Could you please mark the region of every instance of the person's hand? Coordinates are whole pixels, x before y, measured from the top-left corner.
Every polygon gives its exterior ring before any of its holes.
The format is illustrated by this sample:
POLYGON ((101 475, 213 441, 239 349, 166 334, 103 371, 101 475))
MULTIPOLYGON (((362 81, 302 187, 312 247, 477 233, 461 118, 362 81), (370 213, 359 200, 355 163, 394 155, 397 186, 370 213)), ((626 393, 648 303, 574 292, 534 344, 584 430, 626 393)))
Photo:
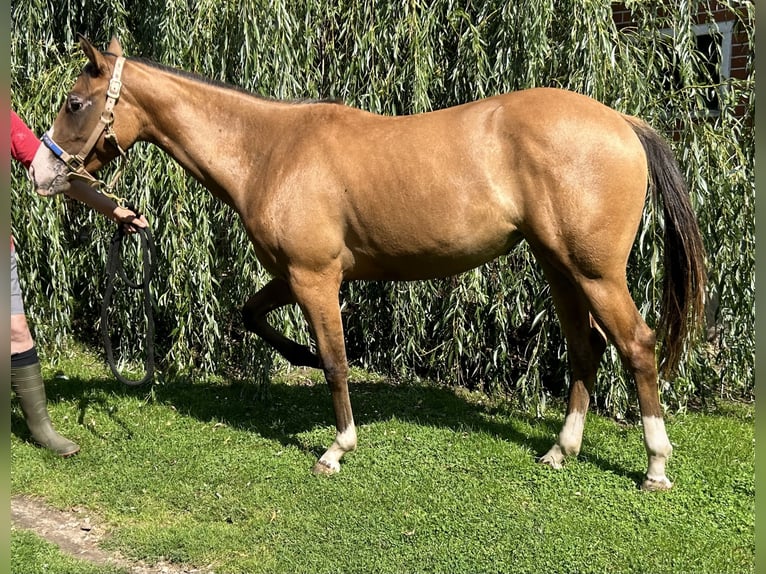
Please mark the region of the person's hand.
POLYGON ((135 212, 127 208, 117 206, 114 210, 113 213, 114 220, 120 224, 124 232, 129 233, 136 233, 138 229, 136 228, 148 228, 148 222, 143 214, 138 217, 135 212))

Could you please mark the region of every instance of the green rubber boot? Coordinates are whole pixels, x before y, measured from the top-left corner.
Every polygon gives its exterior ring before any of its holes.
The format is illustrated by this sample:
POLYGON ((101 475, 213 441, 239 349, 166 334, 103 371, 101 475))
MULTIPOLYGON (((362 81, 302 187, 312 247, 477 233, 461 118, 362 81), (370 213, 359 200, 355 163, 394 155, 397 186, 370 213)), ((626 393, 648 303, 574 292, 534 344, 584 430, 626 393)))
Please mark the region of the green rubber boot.
POLYGON ((35 364, 11 368, 11 386, 19 400, 27 424, 34 440, 39 444, 49 449, 60 456, 67 457, 76 454, 80 449, 79 445, 58 434, 53 427, 47 410, 46 395, 39 362, 35 364))

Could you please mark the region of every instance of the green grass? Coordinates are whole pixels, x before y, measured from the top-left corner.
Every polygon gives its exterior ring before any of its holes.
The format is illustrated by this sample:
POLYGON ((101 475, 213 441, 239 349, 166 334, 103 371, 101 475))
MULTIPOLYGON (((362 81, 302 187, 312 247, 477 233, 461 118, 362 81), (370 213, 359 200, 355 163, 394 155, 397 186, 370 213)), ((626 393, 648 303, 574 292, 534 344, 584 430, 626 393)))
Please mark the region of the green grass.
MULTIPOLYGON (((317 376, 299 371, 276 377, 267 397, 259 400, 255 387, 212 380, 130 389, 115 383, 97 359, 79 351, 46 371, 50 412, 59 430, 81 443, 82 453, 65 461, 31 445, 17 406, 12 413, 12 492, 40 496, 57 507, 82 506, 111 525, 105 546, 150 563, 161 559, 213 568, 217 574, 269 572, 567 572, 753 572, 754 563, 754 408, 727 404, 713 412, 681 414, 669 420, 668 431, 675 448, 668 472, 676 486, 668 493, 643 493, 637 487, 646 464, 640 429, 589 414, 582 455, 557 472, 535 463, 534 457, 546 451, 559 429, 563 414, 554 408, 541 420, 514 410, 507 401, 421 384, 399 384, 355 371, 351 391, 359 435, 359 451, 345 457, 341 474, 329 478, 310 475, 310 466, 334 437, 329 393, 317 376), (68 380, 54 376, 57 371, 66 372, 68 380)), ((20 571, 39 571, 44 551, 17 553, 17 548, 28 548, 27 535, 13 530, 14 561, 20 571)))

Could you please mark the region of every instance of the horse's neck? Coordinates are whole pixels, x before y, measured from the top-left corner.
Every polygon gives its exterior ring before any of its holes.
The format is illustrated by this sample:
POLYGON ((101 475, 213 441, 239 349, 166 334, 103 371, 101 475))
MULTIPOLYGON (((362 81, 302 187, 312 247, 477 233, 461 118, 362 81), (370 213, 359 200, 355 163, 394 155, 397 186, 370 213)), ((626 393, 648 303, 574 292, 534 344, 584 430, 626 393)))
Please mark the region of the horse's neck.
POLYGON ((245 190, 257 184, 263 167, 264 149, 280 131, 278 125, 281 120, 276 110, 281 104, 259 99, 250 95, 168 72, 147 67, 142 89, 136 98, 141 104, 147 123, 142 138, 162 148, 215 195, 231 205, 240 207, 245 190))

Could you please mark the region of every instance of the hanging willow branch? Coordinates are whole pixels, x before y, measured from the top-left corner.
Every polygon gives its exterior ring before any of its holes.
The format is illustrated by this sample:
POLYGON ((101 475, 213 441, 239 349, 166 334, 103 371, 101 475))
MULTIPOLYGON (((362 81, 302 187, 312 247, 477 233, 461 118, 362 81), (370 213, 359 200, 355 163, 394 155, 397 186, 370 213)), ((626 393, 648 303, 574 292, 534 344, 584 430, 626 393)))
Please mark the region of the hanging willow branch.
MULTIPOLYGON (((673 407, 683 406, 690 397, 712 395, 750 396, 753 392, 754 258, 753 83, 726 79, 719 92, 720 116, 704 119, 703 88, 716 83, 696 47, 690 15, 709 2, 659 3, 628 1, 636 25, 617 31, 608 2, 548 0, 458 2, 454 0, 361 2, 318 0, 166 1, 85 0, 78 2, 32 0, 12 3, 11 72, 13 106, 38 133, 49 126, 83 62, 75 44, 78 31, 102 46, 117 34, 128 55, 142 56, 276 98, 335 98, 380 114, 409 114, 435 109, 502 92, 534 86, 559 86, 586 93, 621 111, 641 116, 670 137, 687 179, 711 260, 710 344, 690 353, 677 380, 663 388, 663 398, 673 407), (669 84, 674 69, 679 79, 669 84)), ((342 290, 349 354, 358 365, 404 377, 419 376, 467 387, 509 391, 540 409, 549 394, 561 394, 566 385, 565 350, 542 275, 526 248, 520 245, 510 256, 458 277, 413 284, 377 283, 346 285, 342 290)), ((161 255, 156 274, 157 353, 165 376, 217 372, 264 382, 272 366, 273 353, 243 331, 237 309, 267 280, 233 211, 218 202, 158 149, 139 143, 124 181, 131 198, 148 214, 161 255)), ((22 171, 13 167, 12 219, 27 305, 39 342, 52 353, 72 337, 95 342, 110 224, 66 199, 43 200, 28 193, 22 171)), ((650 325, 657 321, 662 236, 649 207, 628 268, 630 287, 650 325)), ((598 402, 616 414, 628 410, 631 389, 612 350, 596 390, 598 402)), ((121 345, 128 353, 140 344, 130 325, 133 302, 125 297, 112 320, 121 345)), ((753 38, 753 2, 721 2, 737 30, 753 38)), ((306 343, 310 340, 298 311, 288 308, 277 318, 283 330, 306 343)))

